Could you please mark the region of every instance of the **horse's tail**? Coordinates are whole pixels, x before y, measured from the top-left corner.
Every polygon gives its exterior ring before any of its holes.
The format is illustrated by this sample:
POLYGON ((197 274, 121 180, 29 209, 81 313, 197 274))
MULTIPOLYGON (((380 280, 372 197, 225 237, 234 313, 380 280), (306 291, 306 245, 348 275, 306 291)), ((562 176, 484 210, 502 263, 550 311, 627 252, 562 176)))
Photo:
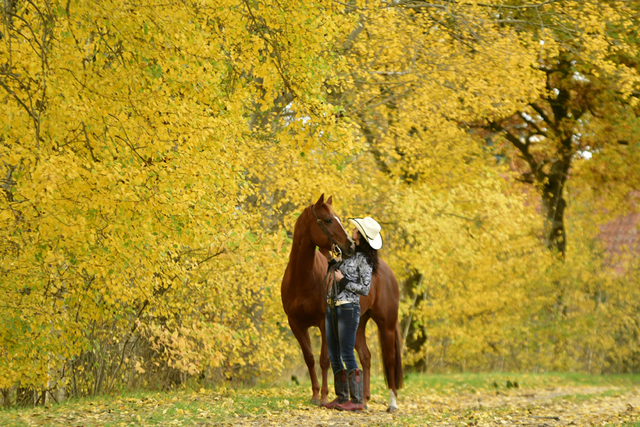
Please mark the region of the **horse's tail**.
MULTIPOLYGON (((395 366, 388 366, 388 363, 385 357, 382 357, 386 384, 389 386, 389 375, 392 368, 394 371, 395 383, 396 389, 400 389, 404 386, 404 381, 402 365, 402 343, 400 331, 398 322, 396 323, 394 344, 395 358, 395 366)), ((380 336, 380 342, 383 347, 384 343, 381 335, 380 336)), ((385 353, 386 349, 382 348, 383 354, 385 353)), ((379 329, 379 335, 381 333, 379 329)))

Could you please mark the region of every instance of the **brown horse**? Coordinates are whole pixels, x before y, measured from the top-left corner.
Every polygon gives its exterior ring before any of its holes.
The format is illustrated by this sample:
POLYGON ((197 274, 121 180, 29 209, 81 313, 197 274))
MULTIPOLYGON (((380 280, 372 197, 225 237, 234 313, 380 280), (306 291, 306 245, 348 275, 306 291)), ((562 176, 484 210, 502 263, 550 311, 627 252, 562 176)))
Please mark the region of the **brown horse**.
MULTIPOLYGON (((326 301, 323 292, 323 283, 327 269, 327 261, 323 253, 327 255, 334 243, 339 247, 345 257, 352 255, 351 239, 338 217, 332 210, 332 196, 324 202, 324 193, 315 204, 307 207, 298 218, 295 225, 291 253, 281 286, 281 295, 283 306, 293 333, 300 344, 312 383, 312 403, 326 403, 328 394, 327 373, 330 366, 326 341, 325 328, 326 301), (322 339, 320 362, 322 373, 322 390, 318 383, 308 330, 312 325, 320 328, 322 339)), ((369 319, 373 319, 378 326, 382 350, 385 375, 390 391, 389 412, 397 411, 396 398, 398 389, 402 387, 403 379, 401 360, 401 348, 398 318, 399 289, 397 281, 389 266, 381 258, 378 269, 372 280, 369 295, 360 298, 361 312, 360 324, 357 331, 355 348, 358 353, 364 373, 363 394, 365 406, 370 397, 370 377, 371 355, 366 342, 365 328, 369 319)))

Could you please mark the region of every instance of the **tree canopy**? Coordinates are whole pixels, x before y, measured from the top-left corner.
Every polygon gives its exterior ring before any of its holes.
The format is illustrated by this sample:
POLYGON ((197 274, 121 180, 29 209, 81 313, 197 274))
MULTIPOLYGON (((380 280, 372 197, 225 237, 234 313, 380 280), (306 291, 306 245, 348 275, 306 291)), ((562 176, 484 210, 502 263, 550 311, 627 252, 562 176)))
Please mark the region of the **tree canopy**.
POLYGON ((495 3, 403 0, 395 1, 331 1, 220 0, 199 2, 6 0, 0 37, 0 90, 4 113, 0 122, 1 199, 0 206, 0 388, 6 396, 27 399, 61 387, 74 396, 110 392, 119 387, 155 387, 197 376, 211 381, 279 374, 297 355, 278 297, 296 215, 322 193, 333 194, 337 211, 345 217, 371 215, 382 224, 386 244, 381 253, 404 284, 403 313, 409 363, 431 370, 472 369, 572 369, 598 372, 637 369, 638 345, 637 260, 621 275, 614 275, 595 237, 605 220, 634 207, 632 191, 640 188, 638 121, 638 5, 623 1, 503 1, 495 3))

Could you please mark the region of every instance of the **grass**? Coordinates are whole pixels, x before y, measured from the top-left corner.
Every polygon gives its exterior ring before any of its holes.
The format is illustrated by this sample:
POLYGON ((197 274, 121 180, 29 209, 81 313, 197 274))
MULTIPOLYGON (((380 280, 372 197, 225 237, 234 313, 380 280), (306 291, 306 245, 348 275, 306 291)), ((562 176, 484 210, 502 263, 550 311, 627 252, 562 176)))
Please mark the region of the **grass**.
POLYGON ((590 400, 596 397, 618 397, 623 395, 625 393, 619 388, 615 388, 617 389, 612 389, 603 391, 598 393, 578 394, 570 394, 555 398, 558 400, 565 400, 574 402, 578 403, 590 400))
POLYGON ((119 396, 102 396, 93 398, 71 399, 61 404, 47 407, 25 408, 14 408, 0 411, 0 426, 13 427, 31 425, 62 426, 75 425, 76 420, 82 419, 82 426, 165 425, 170 422, 177 425, 199 425, 204 422, 217 424, 238 419, 254 418, 281 412, 287 408, 315 408, 300 387, 285 387, 287 388, 229 389, 224 388, 192 390, 184 390, 166 393, 150 392, 123 394, 119 396), (95 419, 95 423, 88 423, 86 419, 95 419))
POLYGON ((571 373, 546 373, 538 374, 516 373, 465 373, 461 374, 431 374, 427 375, 417 374, 410 374, 405 379, 406 388, 431 389, 438 392, 449 392, 458 393, 462 391, 467 391, 501 389, 508 389, 507 382, 517 383, 519 388, 543 388, 568 386, 572 387, 581 386, 631 387, 640 386, 640 375, 633 374, 625 375, 594 375, 571 373))
MULTIPOLYGON (((311 389, 309 381, 302 381, 300 385, 289 382, 274 386, 265 384, 253 388, 233 387, 219 387, 211 389, 185 389, 173 392, 141 392, 70 400, 50 407, 0 409, 0 425, 9 427, 38 426, 103 426, 232 425, 236 424, 261 425, 264 420, 276 419, 283 424, 293 412, 304 419, 327 415, 310 404, 311 389)), ((521 393, 520 389, 549 390, 558 388, 607 387, 611 389, 592 394, 582 394, 579 389, 558 398, 560 405, 569 405, 599 398, 620 396, 627 391, 640 388, 640 375, 597 375, 554 373, 542 374, 490 373, 438 374, 428 375, 412 373, 405 377, 405 389, 400 392, 399 405, 407 408, 406 413, 393 417, 383 413, 389 393, 381 376, 374 376, 372 380, 372 403, 377 404, 376 418, 368 421, 373 425, 421 425, 445 421, 457 425, 469 425, 475 418, 507 417, 512 409, 506 407, 460 409, 438 408, 434 413, 433 401, 439 399, 454 403, 475 394, 492 395, 502 394, 513 396, 521 393), (518 389, 507 387, 507 382, 518 385, 518 389), (422 411, 426 401, 431 411, 422 411)), ((300 422, 291 421, 291 425, 300 425, 300 422)), ((640 427, 636 424, 615 424, 640 427)))

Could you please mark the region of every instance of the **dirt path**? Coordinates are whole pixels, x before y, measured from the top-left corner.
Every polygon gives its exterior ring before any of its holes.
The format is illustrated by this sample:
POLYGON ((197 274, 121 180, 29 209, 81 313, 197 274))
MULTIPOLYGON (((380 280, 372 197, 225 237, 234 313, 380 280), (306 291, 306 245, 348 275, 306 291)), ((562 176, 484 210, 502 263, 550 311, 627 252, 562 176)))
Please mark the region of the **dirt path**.
MULTIPOLYGON (((547 427, 560 426, 633 425, 640 422, 640 390, 625 390, 606 387, 569 387, 546 389, 523 389, 504 392, 484 392, 449 396, 429 395, 399 398, 400 411, 393 415, 386 413, 386 403, 373 399, 364 414, 348 414, 317 408, 300 408, 252 418, 237 417, 230 425, 245 426, 262 426, 266 425, 323 427, 327 426, 418 425, 452 426, 534 426, 547 427)), ((203 422, 202 426, 212 425, 203 422)))

